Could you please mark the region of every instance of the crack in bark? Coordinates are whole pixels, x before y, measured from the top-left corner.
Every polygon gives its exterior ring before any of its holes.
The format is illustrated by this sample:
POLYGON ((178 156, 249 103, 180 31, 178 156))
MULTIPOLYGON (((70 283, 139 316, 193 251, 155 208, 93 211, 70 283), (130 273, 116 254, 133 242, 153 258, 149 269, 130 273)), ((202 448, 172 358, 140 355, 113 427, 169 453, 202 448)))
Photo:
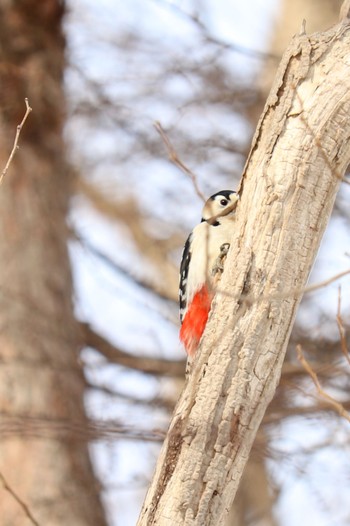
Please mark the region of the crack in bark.
POLYGON ((154 519, 159 501, 168 483, 171 478, 176 467, 179 456, 180 455, 183 441, 182 428, 183 430, 183 420, 179 418, 175 423, 171 430, 169 431, 167 449, 159 480, 154 496, 151 503, 151 509, 149 513, 149 524, 152 524, 154 519))

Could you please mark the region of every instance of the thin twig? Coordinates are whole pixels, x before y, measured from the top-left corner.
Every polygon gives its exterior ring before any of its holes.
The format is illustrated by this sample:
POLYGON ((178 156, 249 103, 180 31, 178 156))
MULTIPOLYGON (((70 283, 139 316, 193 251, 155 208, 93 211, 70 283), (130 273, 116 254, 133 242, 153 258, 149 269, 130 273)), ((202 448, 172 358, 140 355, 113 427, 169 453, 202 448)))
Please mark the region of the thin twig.
POLYGON ((12 150, 9 157, 5 167, 2 172, 0 178, 0 183, 1 185, 3 179, 7 172, 15 154, 18 148, 18 143, 20 134, 24 124, 26 121, 32 109, 29 104, 28 98, 25 98, 26 111, 24 116, 21 122, 17 127, 16 134, 12 150))
POLYGON ((341 349, 349 365, 350 365, 350 360, 349 351, 347 347, 346 334, 343 321, 341 315, 341 286, 339 286, 338 291, 338 304, 336 320, 337 322, 340 338, 341 349))
POLYGON ((251 48, 238 44, 220 39, 211 34, 208 28, 198 15, 189 13, 173 2, 158 0, 158 2, 164 5, 168 8, 171 9, 181 16, 191 21, 197 28, 208 42, 215 45, 224 50, 228 49, 234 52, 239 53, 251 58, 263 60, 273 60, 279 62, 281 58, 279 55, 251 48))
POLYGON ((332 396, 328 395, 322 388, 317 375, 315 371, 314 371, 309 363, 304 356, 301 345, 297 345, 296 350, 298 359, 312 379, 316 387, 318 394, 327 401, 327 402, 332 407, 343 417, 350 423, 350 415, 345 409, 343 405, 335 400, 332 396))
POLYGON ((267 300, 269 301, 274 300, 283 300, 301 294, 309 293, 324 288, 345 276, 350 274, 350 269, 347 269, 325 280, 306 287, 288 289, 280 292, 270 292, 262 294, 257 297, 251 294, 243 296, 240 294, 232 294, 229 292, 218 287, 215 288, 215 294, 218 294, 232 298, 240 301, 242 305, 250 306, 255 303, 267 300))
POLYGON ((0 480, 2 481, 4 489, 10 493, 14 499, 20 506, 23 510, 28 519, 30 520, 32 524, 36 526, 40 526, 39 524, 33 516, 29 508, 16 493, 11 487, 1 472, 0 473, 0 480))
POLYGON ((309 293, 327 286, 341 278, 349 274, 350 274, 350 269, 341 272, 323 281, 317 283, 313 285, 308 286, 302 290, 305 293, 309 293))
POLYGON ((86 323, 81 323, 80 326, 82 341, 84 344, 95 349, 103 355, 110 363, 117 363, 122 366, 138 370, 144 372, 145 374, 160 375, 183 377, 185 368, 185 364, 184 360, 166 360, 162 358, 155 358, 138 355, 133 355, 119 349, 102 336, 96 332, 86 323))
POLYGON ((162 126, 160 122, 156 121, 154 124, 155 128, 161 137, 168 151, 168 155, 171 162, 187 175, 189 176, 194 186, 196 192, 199 197, 205 202, 206 198, 199 188, 197 181, 197 177, 195 173, 190 170, 181 160, 162 126))

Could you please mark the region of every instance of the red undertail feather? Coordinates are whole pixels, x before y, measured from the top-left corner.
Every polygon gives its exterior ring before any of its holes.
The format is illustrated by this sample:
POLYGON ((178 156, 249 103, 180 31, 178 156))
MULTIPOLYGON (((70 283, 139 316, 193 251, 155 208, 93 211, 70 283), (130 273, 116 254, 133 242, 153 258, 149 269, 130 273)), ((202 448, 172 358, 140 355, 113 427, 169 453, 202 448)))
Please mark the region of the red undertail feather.
POLYGON ((213 296, 208 290, 207 286, 204 285, 194 296, 183 320, 180 332, 180 339, 184 344, 187 354, 191 357, 193 357, 198 346, 206 325, 211 306, 213 296))

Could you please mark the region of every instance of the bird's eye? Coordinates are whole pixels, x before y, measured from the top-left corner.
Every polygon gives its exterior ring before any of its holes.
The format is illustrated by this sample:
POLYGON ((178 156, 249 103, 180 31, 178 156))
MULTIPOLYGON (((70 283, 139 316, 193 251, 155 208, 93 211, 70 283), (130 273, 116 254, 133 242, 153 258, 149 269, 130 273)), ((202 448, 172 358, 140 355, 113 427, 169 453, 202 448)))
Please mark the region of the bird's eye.
POLYGON ((224 199, 221 199, 220 203, 222 206, 226 206, 228 204, 228 200, 224 199))

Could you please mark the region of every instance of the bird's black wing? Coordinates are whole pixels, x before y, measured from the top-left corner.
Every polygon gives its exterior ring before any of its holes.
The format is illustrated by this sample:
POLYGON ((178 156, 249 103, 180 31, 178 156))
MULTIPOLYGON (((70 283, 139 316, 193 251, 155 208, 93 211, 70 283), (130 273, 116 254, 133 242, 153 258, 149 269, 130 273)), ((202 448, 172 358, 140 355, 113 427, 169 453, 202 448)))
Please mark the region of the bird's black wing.
POLYGON ((187 305, 187 284, 188 274, 191 257, 191 252, 192 232, 187 239, 183 249, 182 258, 180 266, 180 272, 179 295, 180 317, 181 324, 183 320, 183 315, 187 305))

